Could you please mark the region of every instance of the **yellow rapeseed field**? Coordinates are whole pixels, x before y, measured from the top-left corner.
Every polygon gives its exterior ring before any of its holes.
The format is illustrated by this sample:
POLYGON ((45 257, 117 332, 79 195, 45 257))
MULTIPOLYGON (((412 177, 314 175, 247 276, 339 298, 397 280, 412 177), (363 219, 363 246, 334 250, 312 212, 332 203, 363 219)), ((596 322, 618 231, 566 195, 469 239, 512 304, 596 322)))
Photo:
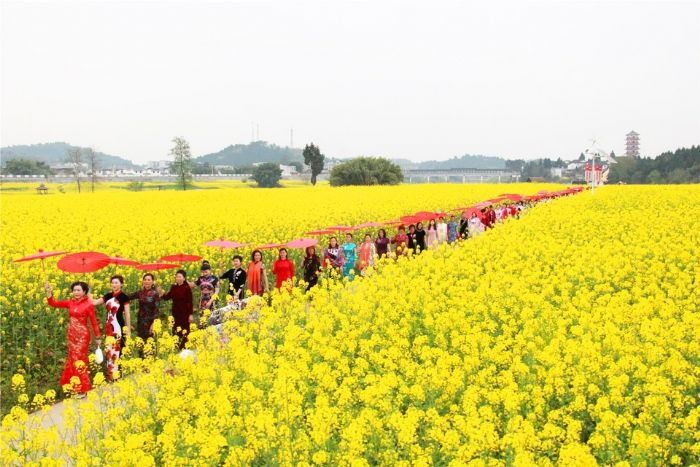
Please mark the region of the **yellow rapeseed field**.
MULTIPOLYGON (((406 185, 389 188, 293 188, 273 190, 220 189, 188 193, 168 192, 65 194, 42 197, 18 194, 2 198, 2 354, 3 398, 18 402, 2 422, 2 464, 157 465, 325 464, 450 465, 687 465, 700 463, 700 292, 697 281, 700 253, 700 186, 612 186, 542 204, 474 239, 411 258, 387 262, 361 281, 323 282, 306 296, 296 287, 291 294, 273 294, 272 306, 262 303, 257 321, 241 316, 224 324, 224 337, 209 328, 191 334, 197 360, 158 350, 170 347, 167 323, 157 324, 158 341, 147 345, 146 359, 126 358, 123 380, 106 385, 100 372, 86 401, 66 400, 64 427, 39 428, 41 416, 27 417, 30 410, 49 406, 65 355, 65 312, 44 305, 40 264, 13 264, 11 260, 39 249, 98 250, 146 262, 176 251, 199 254, 218 262, 222 253, 201 244, 220 237, 257 244, 294 239, 310 229, 394 218, 411 212, 467 206, 505 191, 528 194, 557 186, 519 185, 406 185)), ((116 270, 126 275, 126 291, 138 288, 139 274, 127 268, 111 267, 89 276, 90 285, 107 292, 107 278, 116 270)), ((46 272, 60 298, 68 295, 67 284, 78 276, 61 274, 48 259, 46 272)), ((171 273, 158 275, 160 283, 172 283, 171 273)))

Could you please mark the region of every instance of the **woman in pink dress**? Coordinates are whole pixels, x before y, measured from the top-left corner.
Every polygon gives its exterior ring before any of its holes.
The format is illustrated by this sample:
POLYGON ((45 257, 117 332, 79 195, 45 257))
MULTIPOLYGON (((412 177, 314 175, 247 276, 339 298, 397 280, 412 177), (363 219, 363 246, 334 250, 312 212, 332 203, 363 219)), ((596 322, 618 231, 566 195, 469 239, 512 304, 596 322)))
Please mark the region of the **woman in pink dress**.
POLYGON ((435 219, 430 219, 427 229, 427 249, 436 249, 438 245, 438 236, 437 225, 435 219))
POLYGON ((94 306, 86 295, 89 290, 88 285, 84 282, 75 282, 71 284, 72 300, 58 301, 53 298, 52 286, 46 281, 45 288, 48 303, 51 307, 68 309, 69 317, 69 322, 67 334, 68 344, 68 355, 60 381, 61 385, 71 384, 71 378, 76 375, 80 381, 79 385, 74 385, 73 388, 79 395, 84 397, 85 393, 91 389, 88 367, 88 351, 90 340, 90 333, 87 322, 88 318, 91 323, 97 346, 100 347, 101 343, 100 333, 97 323, 94 306))

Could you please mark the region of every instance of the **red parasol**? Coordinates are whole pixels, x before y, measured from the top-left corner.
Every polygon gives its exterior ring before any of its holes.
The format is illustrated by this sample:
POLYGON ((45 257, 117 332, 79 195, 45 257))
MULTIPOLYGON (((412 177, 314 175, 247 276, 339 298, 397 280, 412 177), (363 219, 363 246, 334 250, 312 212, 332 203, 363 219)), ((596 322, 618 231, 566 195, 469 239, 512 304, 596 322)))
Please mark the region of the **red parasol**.
POLYGON ((370 221, 371 222, 367 222, 354 226, 354 229, 359 229, 377 227, 381 227, 385 224, 382 223, 370 221))
POLYGON ((312 246, 318 245, 318 240, 309 238, 303 238, 288 242, 286 245, 289 248, 306 248, 312 246))
POLYGON ((420 217, 412 216, 402 216, 400 219, 402 223, 407 224, 414 224, 422 220, 420 217))
POLYGON ((417 218, 420 218, 420 220, 429 220, 431 219, 440 217, 441 213, 432 212, 426 211, 422 211, 415 213, 413 216, 417 218))
POLYGON ((400 220, 391 220, 383 222, 384 225, 391 226, 396 226, 401 225, 404 223, 400 220))
POLYGON ((94 272, 110 264, 110 257, 104 253, 96 252, 80 252, 65 256, 59 260, 57 264, 58 268, 65 272, 82 273, 94 272))
POLYGON ((256 248, 256 249, 261 250, 272 249, 277 248, 284 247, 284 244, 276 243, 270 243, 263 245, 256 248))
POLYGON ((180 253, 161 257, 160 260, 163 261, 188 262, 198 261, 202 259, 202 256, 183 254, 185 253, 180 253))
POLYGON ((321 230, 317 230, 306 232, 305 235, 323 235, 332 234, 336 231, 328 229, 319 229, 321 230))
POLYGON ((176 264, 166 263, 152 263, 148 264, 141 264, 135 267, 138 269, 146 271, 152 271, 170 269, 174 269, 180 267, 180 266, 176 264))
POLYGON ((40 248, 37 253, 14 260, 14 262, 22 262, 29 261, 37 259, 41 259, 42 261, 46 258, 54 256, 62 255, 67 253, 67 251, 44 251, 40 248))
POLYGON ((498 198, 496 198, 488 200, 486 201, 490 204, 496 204, 501 202, 505 199, 500 197, 498 198))
POLYGON ((110 265, 111 264, 130 266, 135 266, 139 265, 139 262, 132 260, 131 260, 117 256, 114 256, 109 258, 110 265))
POLYGON ((203 244, 206 246, 215 247, 223 249, 228 249, 239 248, 247 245, 246 244, 227 240, 223 239, 210 241, 203 244))
POLYGON ((350 231, 354 230, 354 227, 339 225, 335 226, 329 227, 326 229, 330 230, 337 231, 350 231))
POLYGON ((487 201, 481 201, 473 206, 477 208, 486 207, 492 204, 491 202, 487 201))
POLYGON ((523 196, 518 194, 501 194, 503 195, 498 195, 500 196, 508 199, 512 201, 519 201, 523 199, 523 196))

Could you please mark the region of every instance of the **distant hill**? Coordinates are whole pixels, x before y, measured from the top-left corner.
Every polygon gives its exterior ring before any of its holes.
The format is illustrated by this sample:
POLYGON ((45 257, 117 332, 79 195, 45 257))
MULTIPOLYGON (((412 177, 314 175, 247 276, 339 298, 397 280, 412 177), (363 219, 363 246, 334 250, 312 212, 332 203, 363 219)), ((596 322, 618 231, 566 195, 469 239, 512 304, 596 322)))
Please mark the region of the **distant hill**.
MULTIPOLYGON (((27 145, 19 145, 0 148, 0 158, 3 162, 12 159, 25 159, 44 162, 49 165, 63 163, 66 161, 67 153, 68 149, 77 147, 63 142, 55 142, 27 145)), ((97 152, 99 163, 102 168, 126 168, 131 169, 137 166, 129 160, 116 156, 97 152)), ((87 148, 79 147, 81 150, 87 148)))
POLYGON ((430 160, 432 161, 415 162, 404 159, 396 159, 392 160, 403 169, 408 170, 435 170, 463 168, 478 169, 502 169, 506 168, 506 159, 498 157, 477 155, 467 155, 459 157, 454 157, 450 159, 442 161, 430 160))
POLYGON ((214 165, 242 166, 262 162, 284 163, 295 162, 303 162, 302 149, 282 147, 262 141, 258 141, 247 144, 241 144, 231 145, 218 152, 204 155, 193 159, 194 162, 201 163, 208 163, 214 165))

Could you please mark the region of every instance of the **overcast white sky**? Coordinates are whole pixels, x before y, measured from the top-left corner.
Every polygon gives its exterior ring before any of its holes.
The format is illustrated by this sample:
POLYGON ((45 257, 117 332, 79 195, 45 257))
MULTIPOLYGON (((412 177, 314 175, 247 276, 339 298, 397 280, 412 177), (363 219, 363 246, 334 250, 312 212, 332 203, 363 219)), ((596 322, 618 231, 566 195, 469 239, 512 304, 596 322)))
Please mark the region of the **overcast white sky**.
POLYGON ((1 145, 61 141, 84 145, 141 162, 166 158, 174 136, 183 136, 190 142, 194 156, 216 151, 230 144, 250 142, 254 126, 258 125, 260 139, 286 146, 292 127, 297 148, 313 140, 329 156, 375 155, 416 160, 443 159, 467 153, 513 157, 572 157, 583 151, 595 136, 604 148, 623 153, 625 133, 633 129, 640 133, 644 156, 700 142, 700 2, 534 1, 501 2, 374 1, 124 2, 2 2, 1 145))

